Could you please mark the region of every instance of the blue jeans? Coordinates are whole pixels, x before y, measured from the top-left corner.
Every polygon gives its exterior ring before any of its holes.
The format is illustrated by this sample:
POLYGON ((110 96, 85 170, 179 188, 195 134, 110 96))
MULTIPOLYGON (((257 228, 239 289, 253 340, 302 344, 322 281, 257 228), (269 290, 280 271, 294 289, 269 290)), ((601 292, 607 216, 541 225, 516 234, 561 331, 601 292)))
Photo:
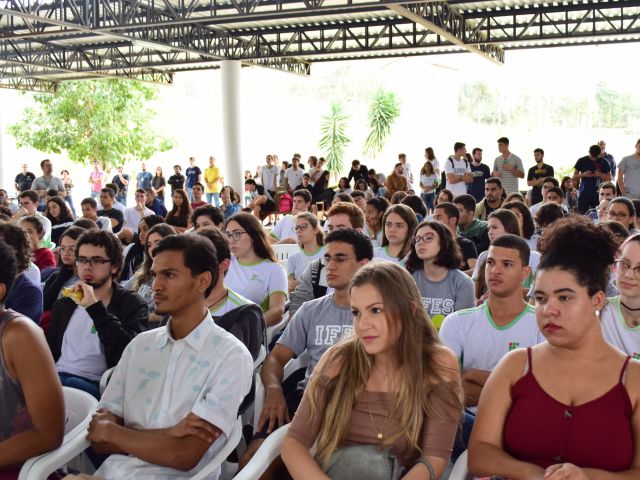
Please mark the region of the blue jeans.
POLYGON ((126 195, 122 195, 118 194, 115 197, 116 201, 120 202, 121 203, 126 207, 127 203, 127 200, 126 195))
POLYGON ((427 193, 421 193, 420 195, 427 208, 428 213, 429 212, 433 211, 434 207, 435 193, 431 192, 427 193))
POLYGON ((218 193, 206 193, 206 198, 207 203, 212 204, 212 199, 214 200, 215 206, 219 208, 220 206, 220 194, 218 193))
POLYGON ((186 187, 186 192, 190 203, 193 203, 194 199, 193 201, 192 187, 186 187))
POLYGON ((74 216, 76 215, 76 214, 73 202, 72 196, 68 194, 64 199, 69 205, 74 216))
POLYGON ((90 380, 74 375, 62 372, 58 372, 59 377, 63 386, 75 388, 86 392, 92 395, 98 400, 100 400, 99 382, 90 380))
POLYGON ((467 449, 470 437, 475 419, 475 415, 465 409, 463 418, 461 420, 453 447, 451 458, 451 462, 454 463, 461 454, 467 449))

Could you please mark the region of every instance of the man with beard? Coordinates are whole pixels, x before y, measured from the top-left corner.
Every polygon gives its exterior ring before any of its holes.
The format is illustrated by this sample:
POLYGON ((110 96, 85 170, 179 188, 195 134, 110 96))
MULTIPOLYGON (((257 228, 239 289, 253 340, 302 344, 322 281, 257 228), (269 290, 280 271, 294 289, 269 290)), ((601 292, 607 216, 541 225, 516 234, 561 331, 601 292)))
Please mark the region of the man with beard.
POLYGON ((474 215, 476 219, 486 221, 489 215, 494 211, 502 207, 504 191, 500 178, 495 177, 491 177, 486 180, 484 188, 485 195, 483 200, 479 202, 476 206, 474 215))
POLYGON ((104 372, 118 363, 127 344, 139 333, 145 330, 148 320, 147 304, 139 295, 124 289, 116 282, 124 263, 121 242, 109 231, 88 231, 81 235, 76 242, 75 252, 79 282, 53 304, 51 324, 46 334, 48 343, 55 361, 57 370, 63 385, 83 390, 100 399, 99 382, 104 372))

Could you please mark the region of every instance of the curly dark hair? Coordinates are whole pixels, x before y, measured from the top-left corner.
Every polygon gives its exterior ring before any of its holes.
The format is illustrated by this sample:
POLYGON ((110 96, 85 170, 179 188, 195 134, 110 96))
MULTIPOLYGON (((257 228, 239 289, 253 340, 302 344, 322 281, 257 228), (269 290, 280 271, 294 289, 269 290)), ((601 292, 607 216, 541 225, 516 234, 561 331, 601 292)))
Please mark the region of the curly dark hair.
POLYGON ((91 245, 104 248, 106 256, 116 268, 116 272, 111 275, 114 281, 118 279, 123 267, 123 249, 120 240, 111 232, 99 230, 88 230, 77 239, 75 250, 75 255, 78 259, 81 246, 86 245, 91 245))
MULTIPOLYGON (((415 228, 413 239, 421 228, 428 227, 435 231, 438 236, 440 246, 440 250, 434 262, 435 265, 450 269, 458 269, 462 264, 463 257, 459 245, 449 229, 443 223, 432 221, 424 221, 415 228)), ((405 266, 411 273, 421 270, 424 266, 424 261, 417 256, 415 245, 412 240, 410 251, 405 266)))
POLYGON ((31 260, 31 253, 30 243, 26 233, 17 225, 12 223, 0 223, 0 239, 13 248, 15 252, 17 273, 21 273, 28 268, 31 260))

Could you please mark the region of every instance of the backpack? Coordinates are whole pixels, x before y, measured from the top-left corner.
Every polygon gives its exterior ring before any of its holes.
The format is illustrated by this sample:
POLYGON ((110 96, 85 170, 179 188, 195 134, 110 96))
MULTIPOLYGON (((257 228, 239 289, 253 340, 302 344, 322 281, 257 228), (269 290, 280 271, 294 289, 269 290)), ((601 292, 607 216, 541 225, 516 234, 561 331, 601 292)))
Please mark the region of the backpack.
POLYGON ((311 281, 313 289, 313 293, 314 299, 316 299, 326 295, 327 290, 327 286, 320 285, 320 279, 323 266, 320 260, 316 260, 311 263, 311 281))
POLYGON ((281 213, 289 213, 292 211, 293 205, 293 199, 291 195, 287 193, 285 193, 280 196, 278 204, 278 211, 281 213))

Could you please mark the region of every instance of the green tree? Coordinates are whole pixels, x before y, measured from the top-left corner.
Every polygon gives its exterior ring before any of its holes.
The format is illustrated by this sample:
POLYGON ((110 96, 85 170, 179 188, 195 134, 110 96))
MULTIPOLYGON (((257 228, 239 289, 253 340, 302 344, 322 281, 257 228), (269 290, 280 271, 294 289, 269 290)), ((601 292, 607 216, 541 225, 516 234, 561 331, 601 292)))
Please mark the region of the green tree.
POLYGON ((149 103, 157 96, 157 87, 137 82, 121 80, 68 81, 61 83, 57 94, 34 94, 36 105, 25 110, 22 119, 8 128, 9 133, 14 136, 19 147, 28 146, 47 153, 60 153, 65 150, 73 162, 85 164, 98 160, 105 169, 111 166, 117 166, 127 159, 147 160, 156 152, 168 150, 173 147, 173 141, 160 137, 148 124, 155 114, 149 103))
POLYGON ((343 166, 344 152, 346 147, 351 141, 346 134, 348 116, 344 112, 344 108, 340 102, 333 102, 331 105, 331 114, 322 117, 321 130, 321 137, 319 143, 319 147, 323 150, 326 160, 326 169, 330 171, 334 176, 342 172, 343 166))
POLYGON ((383 89, 379 89, 374 94, 371 100, 368 117, 369 121, 369 133, 366 138, 363 150, 364 155, 374 159, 376 154, 382 151, 389 135, 393 124, 400 114, 399 102, 396 96, 393 92, 388 92, 383 89))
POLYGON ((465 83, 461 88, 458 94, 458 112, 460 116, 473 120, 475 123, 492 125, 501 123, 501 103, 499 91, 494 87, 483 81, 465 83))

